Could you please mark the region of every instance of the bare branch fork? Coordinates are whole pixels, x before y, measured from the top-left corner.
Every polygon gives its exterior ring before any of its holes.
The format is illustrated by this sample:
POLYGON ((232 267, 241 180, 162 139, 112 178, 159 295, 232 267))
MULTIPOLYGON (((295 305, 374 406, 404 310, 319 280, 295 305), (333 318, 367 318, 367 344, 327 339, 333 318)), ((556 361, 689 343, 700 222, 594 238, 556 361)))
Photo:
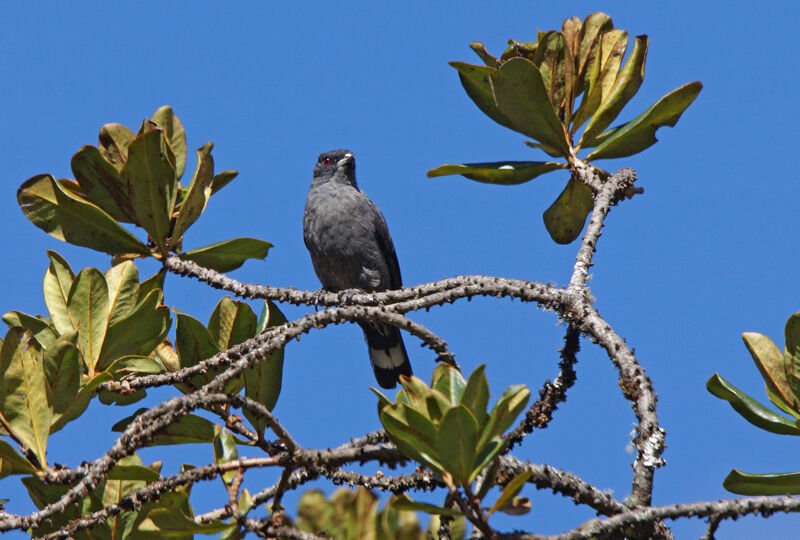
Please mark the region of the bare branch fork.
MULTIPOLYGON (((625 504, 572 474, 548 466, 522 462, 509 455, 500 457, 497 481, 502 485, 524 470, 532 472, 530 483, 568 497, 607 516, 557 536, 543 536, 521 533, 501 536, 482 526, 483 533, 500 538, 530 538, 573 539, 612 535, 632 530, 640 536, 650 530, 669 538, 669 531, 658 524, 664 519, 687 517, 710 517, 709 539, 721 520, 749 513, 800 512, 800 499, 758 497, 655 507, 650 507, 655 469, 663 465, 664 431, 658 424, 655 393, 652 384, 630 348, 593 307, 586 283, 596 246, 610 208, 636 191, 634 171, 625 168, 604 180, 591 168, 577 163, 572 174, 594 189, 595 203, 567 288, 527 281, 485 276, 461 276, 393 291, 341 295, 246 284, 174 256, 163 261, 166 270, 193 278, 243 298, 258 298, 301 305, 321 304, 327 308, 266 331, 243 343, 192 366, 172 373, 144 376, 101 384, 100 390, 123 392, 178 383, 211 369, 222 369, 221 373, 203 387, 191 393, 168 400, 136 417, 104 456, 74 469, 53 469, 43 478, 48 482, 74 484, 60 500, 30 515, 22 516, 0 513, 0 531, 32 528, 86 496, 119 460, 144 446, 159 431, 195 409, 222 404, 245 409, 264 419, 280 444, 270 443, 275 455, 204 466, 159 480, 118 501, 47 536, 51 538, 65 538, 149 500, 157 500, 164 491, 210 479, 231 469, 241 472, 257 467, 277 467, 285 470, 280 482, 253 495, 254 508, 270 500, 278 506, 282 492, 324 475, 335 484, 359 485, 400 494, 409 490, 433 490, 444 486, 424 470, 401 476, 367 475, 341 470, 342 464, 374 461, 391 467, 407 461, 380 430, 330 450, 304 449, 264 406, 245 397, 221 394, 226 383, 305 333, 335 324, 365 320, 393 325, 407 330, 435 352, 438 360, 457 365, 443 338, 405 317, 406 313, 476 296, 517 298, 555 312, 568 325, 556 382, 545 381, 540 396, 507 439, 509 450, 535 429, 546 427, 574 381, 580 333, 604 348, 618 370, 623 395, 629 400, 638 422, 634 442, 636 447, 631 494, 625 504)), ((320 537, 267 520, 250 519, 233 504, 195 517, 198 524, 230 517, 258 536, 307 539, 320 537)))

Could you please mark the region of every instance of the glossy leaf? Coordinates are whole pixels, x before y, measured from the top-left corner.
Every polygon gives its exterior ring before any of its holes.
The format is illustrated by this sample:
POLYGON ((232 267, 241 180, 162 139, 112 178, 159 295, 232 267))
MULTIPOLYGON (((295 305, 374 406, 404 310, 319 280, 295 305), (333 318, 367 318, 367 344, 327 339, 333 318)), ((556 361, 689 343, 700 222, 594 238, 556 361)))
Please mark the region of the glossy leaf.
POLYGON ((510 129, 515 129, 506 115, 500 111, 495 101, 490 79, 490 75, 496 71, 494 68, 485 67, 461 62, 451 62, 448 64, 458 71, 461 84, 467 94, 482 112, 501 125, 510 129))
POLYGON ((564 156, 569 156, 569 147, 562 124, 557 117, 551 104, 547 89, 538 68, 531 62, 523 58, 513 58, 501 66, 491 77, 495 100, 499 109, 512 123, 513 129, 553 148, 561 150, 564 156))
MULTIPOLYGON (((159 431, 146 446, 157 446, 198 443, 210 443, 214 441, 215 433, 215 424, 204 418, 193 414, 187 414, 159 431)), ((148 409, 139 409, 136 413, 114 424, 111 429, 115 432, 124 432, 128 425, 141 413, 148 409)))
POLYGON ((4 440, 0 439, 0 478, 4 478, 11 475, 26 474, 31 474, 37 471, 36 467, 16 451, 9 443, 4 440))
POLYGON ((234 170, 227 170, 219 173, 214 176, 212 184, 212 189, 211 194, 213 195, 224 187, 234 179, 238 175, 238 171, 234 170))
POLYGON ((494 504, 487 513, 487 517, 504 507, 513 501, 527 481, 532 477, 532 471, 526 470, 516 476, 507 484, 494 504))
POLYGON ((258 321, 255 314, 247 303, 233 300, 229 297, 223 297, 218 303, 213 312, 209 321, 208 328, 220 351, 226 350, 254 336, 258 321))
POLYGON ((214 144, 209 142, 197 150, 197 165, 185 199, 178 214, 172 234, 173 244, 177 243, 186 231, 198 218, 204 210, 211 195, 214 178, 214 162, 211 152, 214 144))
POLYGON ((136 137, 130 144, 128 159, 121 171, 122 178, 130 187, 132 205, 137 224, 147 231, 162 253, 166 252, 166 238, 169 233, 171 217, 177 194, 177 182, 174 155, 167 144, 161 131, 156 130, 144 133, 136 137))
POLYGON ((487 52, 485 47, 483 43, 479 42, 472 42, 469 46, 481 59, 487 67, 494 68, 498 67, 498 59, 487 52))
POLYGON ((94 374, 106 333, 109 314, 109 306, 108 289, 103 275, 96 268, 86 268, 81 271, 74 281, 70 290, 68 300, 68 312, 74 328, 78 330, 78 337, 77 344, 90 375, 94 374))
POLYGON ((612 29, 600 36, 599 49, 595 53, 591 65, 587 66, 584 94, 580 107, 573 118, 570 132, 574 133, 596 112, 599 107, 607 98, 614 86, 628 42, 628 34, 624 30, 612 29))
POLYGON ((440 363, 433 371, 431 388, 443 393, 449 403, 455 405, 461 402, 462 396, 467 383, 462 374, 453 367, 447 364, 440 363))
POLYGON ((467 407, 478 421, 479 425, 483 425, 488 420, 487 413, 487 409, 489 397, 489 389, 488 380, 485 374, 485 363, 475 369, 470 376, 463 391, 460 403, 467 407))
POLYGON ((54 433, 62 428, 69 422, 77 418, 83 414, 92 398, 96 395, 98 386, 102 383, 112 380, 111 374, 103 372, 97 374, 86 382, 79 390, 77 396, 67 406, 63 408, 63 412, 56 412, 50 427, 50 432, 54 433))
POLYGON ((113 255, 133 254, 148 255, 149 249, 100 208, 67 192, 51 175, 37 175, 22 184, 17 193, 18 202, 23 212, 32 223, 57 239, 113 255))
POLYGON ((248 259, 264 259, 273 244, 253 238, 236 238, 185 252, 180 255, 181 259, 193 261, 201 266, 221 272, 226 272, 239 268, 248 259))
POLYGON ((109 270, 105 272, 104 276, 108 289, 110 311, 108 321, 109 326, 128 316, 138 302, 139 289, 138 272, 135 264, 131 261, 125 261, 121 263, 113 266, 109 270))
POLYGON ((11 311, 6 313, 2 316, 2 320, 10 327, 17 326, 30 330, 36 339, 41 345, 46 347, 56 339, 57 335, 53 329, 45 322, 33 316, 17 311, 11 311))
POLYGON ((507 185, 517 185, 528 181, 538 176, 565 167, 562 164, 551 162, 508 161, 502 162, 455 164, 447 164, 428 171, 427 177, 435 177, 458 174, 470 179, 484 183, 507 185))
POLYGON ((562 192, 556 200, 543 214, 544 223, 549 234, 556 243, 563 244, 568 244, 579 236, 584 226, 586 219, 593 207, 593 197, 591 189, 584 183, 571 178, 562 192))
POLYGON ((606 13, 597 12, 587 16, 582 23, 579 36, 579 43, 577 53, 575 57, 577 78, 580 80, 585 79, 587 71, 594 60, 595 55, 600 55, 600 44, 602 36, 607 32, 613 28, 613 23, 610 17, 606 13))
POLYGON ((139 375, 154 374, 160 373, 164 371, 163 366, 156 360, 147 356, 137 356, 132 355, 121 357, 115 361, 108 367, 106 371, 114 376, 115 379, 120 379, 131 374, 139 375))
POLYGON ((43 284, 44 294, 44 299, 56 330, 62 335, 72 331, 74 327, 68 313, 67 304, 68 297, 75 275, 67 262, 61 255, 54 251, 48 249, 47 254, 51 262, 45 275, 43 284))
POLYGON ((137 303, 142 301, 150 292, 157 289, 161 289, 163 293, 165 276, 167 271, 163 269, 139 284, 139 290, 137 299, 137 303))
MULTIPOLYGON (((195 365, 202 361, 211 357, 220 352, 215 341, 206 327, 191 316, 176 311, 176 337, 175 348, 178 354, 181 368, 195 365)), ((194 376, 190 381, 190 385, 179 385, 180 390, 187 392, 200 387, 210 381, 210 377, 215 373, 208 373, 194 376)))
POLYGON ((456 483, 463 485, 470 482, 476 457, 476 449, 478 438, 478 424, 470 411, 463 404, 455 407, 450 408, 442 419, 438 431, 436 446, 440 460, 446 471, 452 475, 456 483))
POLYGON ((161 304, 161 291, 157 289, 149 294, 128 316, 109 327, 102 346, 97 365, 97 370, 102 371, 118 358, 129 355, 137 355, 146 356, 152 353, 166 336, 171 324, 169 308, 161 304))
POLYGON ((734 409, 750 423, 769 432, 790 435, 800 435, 800 430, 793 421, 782 416, 767 408, 749 396, 715 373, 708 381, 706 385, 708 391, 715 396, 728 401, 734 409))
POLYGON ((694 82, 685 85, 669 93, 632 121, 602 133, 590 142, 590 146, 599 143, 596 149, 586 157, 586 161, 602 159, 625 157, 640 152, 658 142, 655 133, 661 126, 674 126, 684 112, 691 104, 702 89, 702 83, 694 82))
POLYGON ((58 414, 64 412, 77 396, 80 384, 80 379, 82 371, 80 360, 80 354, 74 343, 76 335, 72 333, 46 347, 43 354, 45 377, 51 393, 54 412, 58 414))
POLYGON ((103 157, 118 170, 121 170, 128 157, 128 148, 135 136, 126 126, 115 123, 103 125, 99 134, 99 151, 103 157))
POLYGON ((579 146, 584 148, 595 146, 594 138, 608 127, 617 117, 623 108, 639 89, 644 77, 644 68, 648 45, 648 37, 643 35, 635 37, 633 49, 624 67, 617 77, 612 88, 590 119, 582 136, 579 146))
POLYGON ((88 200, 102 209, 117 221, 132 223, 134 215, 130 203, 127 183, 123 181, 118 169, 105 159, 98 148, 86 145, 82 147, 73 157, 71 161, 71 167, 76 180, 85 196, 88 200))
POLYGON ((795 495, 800 494, 800 473, 783 473, 761 474, 744 473, 734 468, 727 476, 723 482, 723 487, 730 492, 743 495, 795 495))
MULTIPOLYGON (((238 452, 234 438, 227 430, 223 429, 219 426, 214 426, 215 430, 215 436, 213 442, 214 463, 218 464, 225 463, 238 459, 238 452)), ((230 486, 237 472, 232 470, 222 473, 221 477, 226 486, 230 486)))
POLYGON ((413 501, 407 495, 403 494, 395 499, 392 504, 395 508, 413 511, 419 511, 431 514, 436 514, 457 517, 462 515, 460 511, 455 508, 449 508, 413 501))
POLYGON ((431 421, 412 408, 402 404, 397 404, 383 408, 380 414, 381 421, 393 441, 400 451, 409 458, 414 459, 438 471, 445 471, 444 467, 436 454, 436 446, 437 432, 431 421))
POLYGON ((742 338, 769 390, 773 393, 778 395, 783 402, 791 406, 796 406, 797 400, 792 389, 792 385, 784 364, 784 353, 765 335, 753 332, 742 333, 742 338))
POLYGON ((790 394, 788 394, 794 398, 788 401, 793 404, 792 413, 796 414, 800 413, 800 406, 797 405, 800 400, 800 312, 791 315, 787 321, 784 332, 785 340, 784 367, 784 372, 789 386, 790 394))
POLYGON ((571 97, 568 87, 574 84, 574 71, 564 36, 560 31, 549 31, 539 40, 539 44, 533 56, 532 61, 538 68, 544 86, 547 92, 555 114, 558 115, 564 108, 567 99, 571 97))
MULTIPOLYGON (((248 368, 244 371, 245 396, 262 404, 270 411, 275 407, 280 394, 282 383, 282 374, 284 359, 284 349, 282 348, 269 354, 267 358, 252 367, 248 368)), ((286 318, 272 301, 265 301, 261 316, 257 326, 257 332, 259 333, 269 328, 286 324, 286 318)), ((262 436, 266 427, 265 420, 244 409, 243 414, 251 423, 258 434, 262 436)))
POLYGON ((29 447, 42 466, 46 466, 46 449, 53 411, 44 372, 42 356, 42 348, 36 341, 30 331, 15 326, 7 333, 0 351, 0 376, 2 383, 0 397, 0 410, 17 438, 29 447))
POLYGON ((501 435, 509 428, 516 418, 524 408, 530 396, 530 391, 523 385, 512 385, 506 389, 497 402, 490 413, 490 419, 483 429, 478 446, 480 448, 490 440, 501 435))
POLYGON ((487 467, 495 463, 494 459, 506 449, 506 442, 498 436, 487 440, 481 439, 478 448, 478 454, 475 460, 473 471, 469 479, 470 482, 474 481, 477 476, 487 467))
POLYGON ((163 131, 175 158, 174 162, 175 166, 176 178, 180 179, 184 173, 187 154, 187 147, 185 131, 180 121, 170 106, 165 105, 156 110, 155 113, 151 116, 150 121, 154 123, 163 131))

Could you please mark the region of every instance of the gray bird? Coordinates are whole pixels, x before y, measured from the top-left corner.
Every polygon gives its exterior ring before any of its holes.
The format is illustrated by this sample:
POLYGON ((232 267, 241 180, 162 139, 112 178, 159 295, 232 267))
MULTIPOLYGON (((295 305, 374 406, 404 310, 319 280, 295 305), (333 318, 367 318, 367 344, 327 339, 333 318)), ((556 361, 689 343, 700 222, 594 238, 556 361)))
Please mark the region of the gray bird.
MULTIPOLYGON (((316 163, 306 204, 303 222, 304 241, 310 254, 315 271, 324 289, 335 292, 352 289, 361 289, 369 292, 402 288, 402 280, 396 252, 383 215, 374 203, 358 188, 355 175, 355 158, 349 150, 335 150, 321 154, 316 163)), ((400 332, 396 327, 360 321, 368 347, 369 357, 378 383, 384 388, 394 388, 400 375, 412 376, 412 370, 400 332)))

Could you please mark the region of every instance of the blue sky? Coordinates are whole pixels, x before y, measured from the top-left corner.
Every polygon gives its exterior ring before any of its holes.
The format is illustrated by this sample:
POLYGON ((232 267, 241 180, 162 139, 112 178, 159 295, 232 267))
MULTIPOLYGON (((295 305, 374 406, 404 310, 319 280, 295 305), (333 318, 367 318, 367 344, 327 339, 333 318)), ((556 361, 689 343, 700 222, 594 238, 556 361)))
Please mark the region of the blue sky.
MULTIPOLYGON (((752 395, 764 400, 763 384, 739 337, 743 331, 761 331, 783 346, 783 323, 800 305, 797 239, 796 23, 800 9, 795 3, 695 2, 537 2, 346 3, 310 1, 292 5, 272 3, 136 2, 7 3, 0 37, 2 78, 0 220, 6 238, 0 273, 0 310, 45 311, 41 288, 49 248, 63 253, 75 268, 109 266, 106 256, 59 242, 29 224, 15 203, 18 184, 40 172, 70 178, 69 158, 84 144, 95 144, 100 125, 115 121, 135 128, 160 105, 170 104, 184 123, 191 151, 212 140, 217 170, 238 169, 241 176, 217 195, 183 242, 187 249, 238 236, 256 236, 276 245, 265 262, 250 262, 232 275, 244 281, 312 289, 319 287, 302 240, 301 217, 314 162, 320 152, 345 146, 356 153, 359 184, 383 210, 396 245, 405 283, 411 285, 458 274, 480 273, 566 284, 578 245, 560 246, 549 240, 540 216, 564 186, 564 174, 554 173, 517 187, 488 186, 456 177, 426 179, 425 171, 446 162, 543 159, 519 135, 494 123, 470 102, 448 60, 479 62, 467 45, 476 39, 499 55, 507 39, 534 40, 537 31, 558 28, 565 17, 604 11, 632 35, 647 33, 650 41, 645 82, 620 119, 630 119, 668 91, 696 79, 706 87, 675 128, 658 131, 660 142, 640 155, 602 164, 609 170, 633 166, 646 193, 614 209, 600 240, 591 285, 599 311, 635 349, 659 395, 660 422, 667 430, 667 467, 657 472, 655 504, 725 498, 721 481, 733 466, 749 472, 800 471, 797 440, 758 431, 705 391, 705 381, 716 371, 752 395)), ((312 334, 287 348, 283 395, 274 411, 302 444, 326 448, 378 427, 372 377, 360 331, 351 324, 312 334)), ((601 350, 583 341, 576 384, 549 429, 528 438, 520 457, 569 470, 622 498, 630 489, 629 435, 635 418, 618 390, 615 370, 601 350)), ((445 338, 466 371, 484 362, 495 397, 509 384, 524 383, 535 389, 557 374, 557 352, 564 332, 553 315, 516 302, 476 299, 412 316, 445 338)), ((108 427, 134 410, 93 405, 88 416, 50 439, 50 460, 73 466, 102 454, 115 439, 108 427)), ((532 514, 498 520, 499 527, 557 533, 591 518, 593 513, 531 487, 532 514)), ((167 303, 206 322, 222 294, 195 282, 170 276, 166 286, 167 303)), ((796 515, 745 519, 721 525, 720 538, 781 537, 798 528, 796 515)), ((201 464, 211 460, 209 447, 169 448, 165 472, 176 471, 180 460, 201 464)), ((17 478, 2 480, 2 494, 12 512, 30 511, 17 478)), ((427 380, 434 366, 433 355, 405 336, 416 373, 427 380)), ((198 512, 225 503, 217 483, 196 487, 198 512)), ((700 536, 705 524, 683 520, 673 527, 678 537, 700 536)), ((247 485, 254 490, 272 480, 271 474, 253 475, 247 485)), ((173 394, 152 391, 150 405, 173 394)), ((157 266, 144 262, 139 271, 148 276, 157 266)), ((144 461, 156 460, 163 452, 147 450, 144 461)), ((290 320, 307 310, 286 307, 290 320)))

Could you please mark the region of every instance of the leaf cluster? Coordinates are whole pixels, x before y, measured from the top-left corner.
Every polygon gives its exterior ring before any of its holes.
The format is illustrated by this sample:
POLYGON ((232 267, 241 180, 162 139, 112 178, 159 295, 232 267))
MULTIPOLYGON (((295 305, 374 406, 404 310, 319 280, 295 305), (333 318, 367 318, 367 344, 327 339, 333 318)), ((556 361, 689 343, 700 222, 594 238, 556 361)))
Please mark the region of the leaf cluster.
MULTIPOLYGON (((643 83, 648 41, 647 36, 636 36, 626 62, 622 62, 629 44, 627 31, 615 28, 610 17, 603 13, 594 13, 581 20, 576 17, 565 20, 560 31, 538 32, 536 42, 509 41, 509 45, 499 58, 489 54, 482 43, 475 42, 470 45, 485 65, 454 62, 449 64, 457 70, 463 89, 482 112, 501 125, 533 139, 525 144, 566 161, 507 161, 442 165, 427 172, 429 177, 458 174, 479 182, 507 185, 519 184, 554 170, 573 168, 579 163, 633 155, 656 143, 655 132, 662 126, 673 126, 703 88, 700 82, 688 83, 667 94, 632 120, 609 128, 643 83), (579 151, 593 149, 579 161, 579 151)), ((544 222, 553 240, 559 243, 569 243, 579 235, 592 204, 592 190, 573 176, 556 200, 544 214, 544 222)))
MULTIPOLYGON (((735 411, 752 424, 763 430, 778 434, 800 436, 800 312, 791 315, 785 326, 785 346, 783 351, 767 336, 754 332, 743 333, 743 340, 764 381, 768 398, 785 415, 768 408, 736 387, 716 373, 707 382, 707 390, 717 397, 728 401, 735 411)), ((775 495, 800 494, 800 472, 760 474, 744 473, 735 469, 729 473, 724 482, 725 488, 735 493, 750 495, 775 495)))

